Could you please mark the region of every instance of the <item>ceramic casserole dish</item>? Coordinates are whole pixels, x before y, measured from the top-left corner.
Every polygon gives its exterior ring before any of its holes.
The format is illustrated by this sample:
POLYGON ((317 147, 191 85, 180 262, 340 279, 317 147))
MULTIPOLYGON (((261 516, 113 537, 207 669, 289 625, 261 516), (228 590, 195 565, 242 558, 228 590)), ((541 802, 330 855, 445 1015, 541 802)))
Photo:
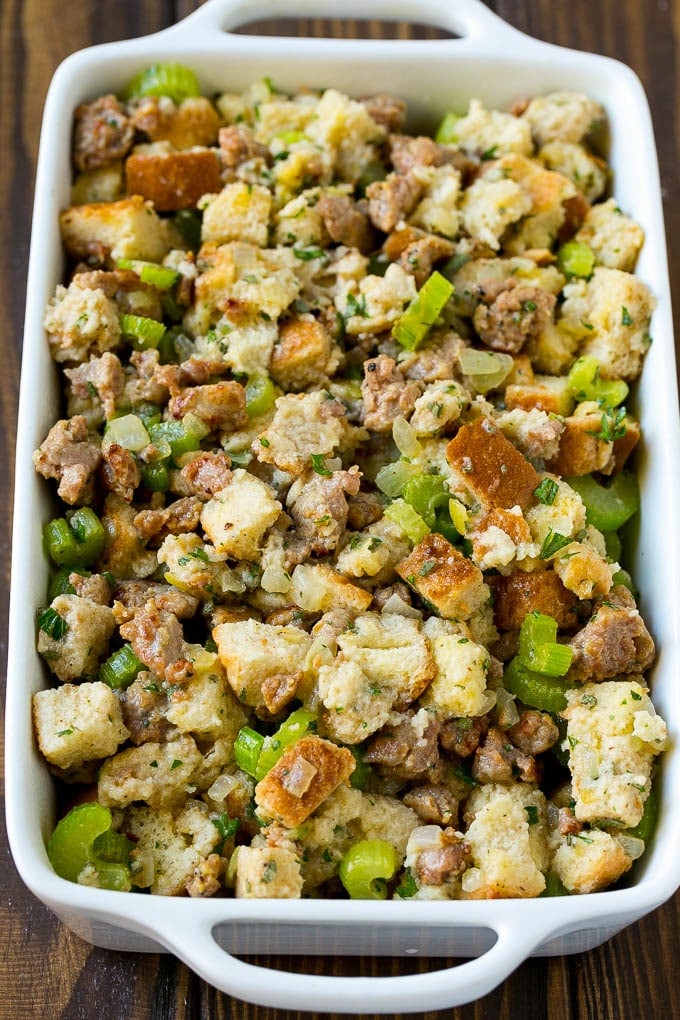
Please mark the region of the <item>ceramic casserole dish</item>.
POLYGON ((170 951, 212 985, 243 1000, 283 1009, 334 1010, 368 1014, 442 1009, 474 1000, 497 986, 528 956, 581 952, 597 946, 668 899, 680 884, 680 814, 670 808, 680 797, 677 678, 680 674, 680 540, 676 520, 680 497, 680 436, 669 289, 658 170, 648 105, 638 79, 627 67, 604 57, 562 49, 530 39, 503 23, 479 0, 344 0, 343 16, 425 21, 447 29, 458 37, 443 41, 379 41, 260 37, 232 34, 243 22, 265 16, 317 16, 337 13, 325 0, 209 0, 181 24, 150 37, 91 48, 70 56, 56 72, 46 103, 36 187, 18 427, 7 702, 7 819, 13 857, 26 885, 76 933, 96 946, 133 952, 170 951), (71 116, 77 104, 108 91, 116 92, 143 66, 169 59, 197 69, 204 94, 226 89, 237 91, 267 74, 284 90, 324 84, 355 95, 388 91, 406 99, 413 122, 430 131, 447 109, 464 107, 476 96, 489 107, 507 109, 515 100, 560 88, 584 91, 603 104, 609 117, 615 197, 644 228, 646 239, 636 271, 657 297, 652 344, 633 404, 645 437, 636 458, 643 505, 628 565, 641 593, 641 612, 650 623, 659 653, 652 680, 655 705, 668 722, 671 742, 663 761, 661 818, 657 836, 628 888, 556 899, 439 902, 151 898, 79 886, 57 877, 48 862, 44 843, 54 824, 56 800, 52 781, 34 743, 30 696, 48 682, 35 648, 35 614, 46 588, 48 567, 41 549, 41 527, 53 512, 30 458, 58 414, 59 388, 42 326, 45 305, 65 271, 58 226, 58 211, 69 204, 71 116), (387 978, 341 978, 263 970, 237 957, 258 952, 471 958, 455 968, 387 978))

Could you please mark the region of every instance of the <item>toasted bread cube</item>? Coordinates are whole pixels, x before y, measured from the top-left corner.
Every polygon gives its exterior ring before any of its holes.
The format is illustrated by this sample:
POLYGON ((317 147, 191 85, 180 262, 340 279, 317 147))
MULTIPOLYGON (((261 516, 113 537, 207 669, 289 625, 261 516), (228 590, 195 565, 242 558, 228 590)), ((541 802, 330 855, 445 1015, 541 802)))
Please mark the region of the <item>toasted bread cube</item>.
POLYGON ((579 354, 594 356, 598 360, 602 377, 631 381, 640 374, 643 358, 650 344, 649 330, 655 299, 648 286, 632 274, 598 265, 589 280, 572 281, 564 289, 565 298, 560 322, 567 329, 584 339, 579 354))
POLYGON ((575 477, 603 470, 611 460, 613 444, 598 437, 602 424, 602 411, 594 411, 586 415, 571 415, 564 420, 564 429, 559 439, 559 449, 557 455, 549 461, 548 466, 551 471, 565 477, 575 477))
POLYGON ((151 894, 177 896, 188 893, 206 896, 207 892, 194 893, 198 881, 209 869, 213 874, 210 893, 218 891, 224 862, 213 852, 220 839, 219 832, 207 816, 207 806, 190 800, 188 806, 175 816, 167 809, 153 809, 145 805, 133 805, 125 813, 122 829, 135 843, 131 858, 141 863, 144 874, 146 862, 152 861, 152 874, 143 883, 135 882, 149 887, 151 894), (196 814, 201 819, 200 830, 196 831, 195 818, 196 814))
POLYGON ((321 390, 309 393, 280 396, 276 401, 276 411, 273 419, 254 444, 254 449, 259 460, 264 463, 273 464, 281 470, 295 474, 299 474, 313 466, 312 456, 331 455, 346 436, 346 423, 343 417, 326 414, 327 395, 321 390))
POLYGON ((574 398, 569 389, 566 376, 536 375, 533 381, 527 385, 515 384, 507 386, 505 392, 505 404, 507 409, 520 408, 526 410, 538 409, 546 412, 565 416, 570 414, 574 406, 574 398))
POLYGON ((502 631, 511 631, 519 629, 526 615, 534 610, 552 617, 557 621, 558 629, 574 629, 579 621, 575 613, 575 608, 578 600, 574 594, 566 589, 558 575, 552 570, 542 570, 529 573, 518 571, 505 576, 499 575, 488 578, 488 583, 494 595, 493 611, 495 624, 502 631))
POLYGON ((249 185, 242 181, 237 181, 226 185, 219 193, 207 195, 201 202, 203 213, 201 236, 202 242, 226 243, 232 241, 243 241, 263 247, 267 244, 272 197, 269 189, 260 185, 249 185))
POLYGON ((567 693, 568 706, 561 715, 568 720, 567 736, 575 815, 580 821, 592 823, 606 819, 630 828, 639 824, 651 787, 651 771, 654 757, 664 749, 667 741, 666 724, 655 712, 646 688, 632 677, 625 680, 584 684, 567 693))
POLYGON ((212 635, 217 645, 220 659, 226 670, 229 683, 240 702, 260 709, 264 703, 262 685, 269 678, 275 676, 293 676, 301 670, 312 640, 307 633, 295 626, 271 625, 250 619, 223 623, 213 628, 212 635))
POLYGON ((379 520, 351 536, 350 541, 340 552, 337 557, 336 566, 343 573, 355 578, 369 577, 377 581, 384 576, 389 576, 398 562, 410 552, 411 547, 400 527, 387 518, 383 517, 379 520))
POLYGON ((194 676, 175 689, 170 696, 170 703, 165 717, 182 734, 189 733, 199 739, 213 741, 224 738, 233 744, 239 729, 247 723, 247 714, 233 695, 224 670, 216 654, 212 654, 202 651, 196 664, 194 676))
POLYGON ((191 780, 202 762, 202 757, 193 739, 186 735, 164 743, 150 742, 123 751, 106 760, 100 770, 98 784, 98 800, 104 807, 125 807, 136 801, 144 801, 154 808, 174 808, 182 805, 191 789, 191 780))
POLYGON ((346 577, 325 564, 307 564, 297 564, 292 575, 292 598, 296 605, 309 612, 325 612, 337 608, 347 609, 355 613, 364 612, 372 601, 372 594, 349 581, 346 577))
POLYGON ((184 208, 195 208, 203 195, 219 192, 222 184, 220 163, 216 152, 211 149, 198 147, 181 151, 170 151, 134 152, 128 158, 125 165, 126 189, 131 196, 140 196, 153 202, 158 211, 173 211, 184 208))
POLYGON ((465 115, 457 120, 455 130, 457 143, 468 153, 479 156, 492 150, 496 153, 517 152, 528 156, 532 155, 533 147, 530 125, 525 121, 509 113, 486 108, 480 100, 473 98, 465 115))
POLYGON ((293 317, 287 320, 280 326, 278 342, 273 347, 270 364, 270 373, 275 382, 287 391, 298 391, 314 385, 320 385, 337 369, 339 362, 339 353, 332 340, 331 336, 321 322, 310 315, 293 317))
POLYGON ((226 487, 220 490, 205 504, 201 517, 202 526, 218 553, 243 559, 254 560, 258 558, 261 539, 268 528, 272 526, 281 512, 281 505, 275 498, 271 487, 243 469, 237 469, 226 487))
POLYGON ((51 671, 63 682, 92 677, 97 673, 100 660, 106 651, 115 627, 113 611, 107 606, 100 605, 88 599, 73 595, 64 594, 56 597, 50 606, 67 625, 64 633, 58 640, 40 629, 38 637, 38 650, 45 659, 51 671))
POLYGON ((612 574, 617 568, 617 564, 611 564, 592 547, 581 542, 571 542, 560 550, 553 559, 554 570, 566 588, 582 600, 606 595, 612 587, 612 574))
POLYGON ((479 178, 465 190, 461 206, 461 213, 464 226, 469 233, 494 250, 498 250, 501 245, 501 238, 509 226, 515 223, 531 211, 532 205, 531 197, 527 193, 517 182, 509 179, 490 180, 479 178))
POLYGON ((94 254, 106 254, 114 265, 119 259, 140 259, 160 263, 171 248, 171 238, 166 226, 157 215, 151 203, 138 194, 134 194, 117 202, 99 202, 67 208, 60 215, 60 227, 63 242, 67 252, 72 257, 86 260, 94 254))
POLYGON ((357 765, 351 752, 317 736, 307 736, 300 739, 286 750, 277 763, 255 787, 255 799, 260 816, 277 821, 290 828, 300 824, 342 783, 349 778, 357 765))
POLYGON ((545 816, 546 801, 542 792, 525 783, 515 783, 506 786, 490 782, 474 789, 466 803, 465 820, 469 823, 464 839, 471 846, 473 866, 464 873, 462 880, 462 899, 492 899, 504 897, 526 898, 539 896, 545 888, 544 872, 548 863, 545 816), (530 813, 537 820, 531 825, 530 813))
POLYGON ((593 828, 584 833, 585 839, 573 838, 562 843, 555 852, 552 863, 552 869, 569 892, 579 894, 596 892, 605 888, 616 881, 631 868, 633 861, 626 853, 618 839, 613 835, 601 829, 593 828))
POLYGON ((33 721, 40 750, 49 763, 65 770, 76 769, 85 762, 101 759, 113 754, 129 735, 123 721, 120 703, 109 686, 98 681, 78 685, 66 684, 61 687, 37 692, 33 699, 33 721))
POLYGON ((551 478, 557 485, 557 492, 551 504, 538 503, 527 511, 525 516, 535 543, 542 544, 552 532, 570 539, 586 527, 586 510, 580 495, 566 482, 559 478, 551 478))
POLYGON ((495 698, 486 691, 486 680, 489 663, 489 654, 484 647, 456 633, 436 635, 430 642, 437 669, 437 673, 420 699, 420 704, 431 710, 442 719, 483 715, 494 703, 495 698))
POLYGON ((608 175, 605 161, 592 154, 583 146, 577 143, 560 141, 553 141, 544 146, 538 154, 540 160, 550 168, 569 177, 582 192, 589 202, 595 202, 603 193, 607 185, 608 175))
POLYGON ((396 572, 428 603, 444 618, 464 621, 485 604, 490 594, 481 570, 439 534, 431 533, 415 546, 411 554, 396 565, 396 572))
POLYGON ((303 885, 299 860, 291 850, 284 847, 268 846, 248 847, 242 846, 238 848, 236 870, 235 893, 236 898, 300 898, 303 885))
POLYGON ((85 171, 77 174, 72 187, 70 199, 72 205, 83 205, 100 202, 113 202, 123 198, 123 164, 121 160, 102 167, 85 171))
POLYGON ((388 720, 396 698, 396 690, 392 684, 380 685, 370 678, 358 662, 338 656, 329 664, 322 665, 319 670, 318 690, 323 705, 326 710, 324 721, 327 732, 334 739, 344 744, 358 744, 381 728, 388 720))
POLYGON ((602 105, 582 92, 559 90, 532 98, 521 118, 530 124, 534 140, 539 147, 554 140, 575 143, 579 143, 590 133, 594 126, 605 119, 605 113, 602 105))
POLYGON ((490 420, 482 418, 470 424, 462 426, 447 446, 446 455, 457 485, 467 492, 485 509, 496 507, 510 509, 517 505, 524 511, 536 502, 534 492, 540 481, 538 473, 526 459, 490 420))
POLYGON ((388 613, 367 613, 356 618, 352 626, 338 636, 337 641, 342 657, 356 663, 364 672, 374 686, 381 688, 388 687, 395 691, 393 703, 396 710, 402 710, 419 697, 436 672, 427 641, 421 632, 419 621, 388 613))
POLYGON ((634 270, 638 255, 644 241, 644 233, 641 227, 631 218, 625 215, 618 206, 614 198, 610 198, 606 202, 597 204, 590 209, 574 239, 588 244, 595 254, 597 264, 630 273, 634 270))
POLYGON ((217 142, 220 119, 210 100, 204 97, 190 97, 183 100, 177 105, 167 97, 148 97, 141 100, 134 111, 134 122, 137 129, 143 131, 152 142, 168 141, 175 149, 189 149, 195 146, 211 146, 217 142))

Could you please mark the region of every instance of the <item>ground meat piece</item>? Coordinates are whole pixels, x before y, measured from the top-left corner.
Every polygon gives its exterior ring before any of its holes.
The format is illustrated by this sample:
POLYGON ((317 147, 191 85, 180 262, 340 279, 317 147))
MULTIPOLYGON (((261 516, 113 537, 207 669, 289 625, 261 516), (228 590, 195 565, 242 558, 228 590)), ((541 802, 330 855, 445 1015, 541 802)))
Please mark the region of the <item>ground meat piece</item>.
POLYGON ((76 572, 69 574, 69 583, 75 588, 75 594, 82 598, 85 598, 100 605, 109 605, 111 600, 112 589, 108 579, 101 574, 93 574, 88 576, 84 576, 76 572))
POLYGON ((287 508, 294 522, 299 537, 310 544, 312 552, 316 555, 326 555, 336 549, 345 531, 348 512, 348 506, 345 494, 349 492, 355 495, 359 489, 361 477, 358 468, 354 467, 349 471, 335 471, 329 478, 311 473, 294 484, 288 496, 287 508))
POLYGON ((262 621, 270 625, 287 626, 295 626, 302 630, 307 631, 310 627, 319 617, 319 613, 307 613, 294 605, 282 607, 274 610, 266 615, 262 621))
POLYGON ((631 597, 629 602, 620 595, 620 586, 615 586, 604 601, 599 603, 589 621, 574 637, 569 644, 574 654, 567 679, 585 682, 595 682, 629 673, 643 673, 652 665, 655 655, 655 648, 653 640, 631 597))
POLYGON ((477 749, 481 741, 486 734, 489 726, 488 715, 479 717, 469 718, 450 719, 443 722, 440 729, 439 740, 442 747, 446 750, 462 758, 470 757, 477 749))
POLYGON ((107 94, 76 108, 73 144, 73 161, 76 168, 81 171, 92 170, 124 158, 132 146, 134 135, 133 125, 115 95, 107 94))
POLYGON ((241 384, 233 381, 223 381, 216 383, 187 388, 182 393, 172 397, 168 405, 170 413, 175 419, 180 419, 189 412, 194 414, 212 431, 221 431, 232 432, 244 427, 248 421, 245 405, 245 390, 241 384))
POLYGON ((510 281, 489 304, 483 302, 478 305, 473 316, 473 324, 482 342, 491 349, 513 354, 518 353, 529 338, 537 338, 552 318, 556 300, 556 296, 540 288, 510 281))
POLYGON ((116 400, 123 392, 125 384, 125 376, 120 361, 116 355, 106 351, 101 357, 91 357, 88 361, 70 369, 65 369, 65 375, 69 379, 73 396, 82 399, 88 399, 96 394, 101 402, 105 417, 109 419, 115 414, 116 400))
POLYGON ((391 357, 382 354, 365 362, 365 376, 362 386, 362 395, 364 406, 363 422, 366 427, 378 432, 386 432, 390 430, 396 418, 402 416, 406 417, 412 412, 416 401, 422 391, 419 383, 406 381, 401 370, 397 368, 396 363, 391 357))
POLYGON ((568 807, 560 807, 558 814, 558 825, 560 834, 567 836, 577 834, 581 832, 583 828, 583 824, 577 820, 572 809, 568 807))
POLYGON ((192 355, 179 365, 169 364, 160 366, 157 375, 158 379, 166 388, 172 397, 180 395, 184 387, 191 386, 199 386, 211 382, 228 373, 230 369, 226 362, 210 360, 196 355, 192 355))
POLYGON ((506 731, 507 735, 515 746, 529 754, 536 755, 548 750, 559 740, 559 731, 551 716, 547 713, 532 709, 521 712, 519 721, 506 731))
POLYGON ((369 114, 374 121, 384 127, 387 132, 401 131, 405 123, 407 107, 405 102, 398 97, 390 94, 379 94, 365 97, 360 100, 367 109, 369 114))
POLYGON ((208 897, 219 891, 224 871, 224 862, 218 853, 213 853, 206 858, 198 862, 193 871, 193 875, 186 884, 185 888, 190 897, 208 897))
POLYGON ((120 633, 124 640, 129 641, 137 658, 153 673, 160 678, 165 679, 168 684, 181 683, 193 674, 191 664, 184 657, 184 645, 182 628, 177 618, 172 613, 160 609, 152 598, 142 608, 137 611, 132 619, 120 627, 120 633))
POLYGON ((397 582, 384 588, 376 589, 373 595, 373 602, 371 608, 381 611, 390 598, 395 595, 397 596, 408 605, 412 604, 411 594, 408 586, 400 582, 397 582))
POLYGON ((170 534, 177 535, 195 531, 198 526, 203 505, 202 501, 197 497, 186 497, 175 500, 166 507, 156 509, 142 510, 136 514, 134 521, 135 526, 145 540, 163 538, 170 534))
POLYGON ((511 783, 518 779, 523 782, 537 782, 539 778, 539 770, 533 757, 515 747, 503 731, 495 727, 490 727, 484 742, 476 750, 472 766, 472 777, 479 782, 511 783))
POLYGON ((133 454, 128 450, 116 443, 110 443, 102 448, 103 461, 100 470, 101 481, 105 489, 114 493, 126 502, 131 503, 133 499, 135 490, 141 483, 141 473, 139 465, 133 454))
POLYGON ((267 677, 263 680, 261 690, 264 703, 268 711, 274 716, 281 712, 294 698, 298 688, 304 676, 300 670, 292 674, 274 674, 267 677))
POLYGON ((454 244, 447 239, 434 234, 425 233, 420 237, 414 240, 403 249, 399 258, 399 262, 405 270, 414 276, 417 286, 421 287, 431 274, 436 264, 452 256, 455 250, 454 244))
POLYGON ((319 199, 316 207, 332 240, 337 243, 359 249, 364 255, 374 250, 377 245, 376 233, 369 219, 365 202, 356 202, 348 196, 325 194, 319 199))
POLYGON ((337 637, 346 630, 353 621, 354 615, 345 609, 334 609, 323 614, 320 620, 316 623, 311 632, 312 638, 327 646, 334 654, 337 648, 337 637))
POLYGON ((33 456, 33 462, 36 469, 43 477, 58 480, 58 496, 70 505, 83 505, 91 502, 94 494, 94 475, 102 459, 99 436, 89 434, 86 418, 80 414, 68 420, 60 420, 50 430, 46 438, 33 456))
POLYGON ((456 826, 458 817, 458 801, 445 784, 428 784, 416 787, 405 794, 402 799, 404 804, 414 810, 422 821, 426 823, 433 823, 445 826, 456 826))
POLYGON ((452 331, 440 331, 434 330, 431 334, 431 340, 418 351, 408 355, 401 366, 406 378, 427 383, 443 380, 455 379, 458 371, 458 358, 461 351, 468 345, 458 334, 452 331))
POLYGON ((520 408, 515 408, 498 415, 496 420, 501 430, 525 456, 534 463, 550 461, 558 455, 560 445, 559 440, 565 430, 564 421, 555 414, 547 413, 537 408, 528 411, 520 408))
POLYGON ((142 580, 122 580, 117 582, 112 596, 118 605, 114 609, 119 624, 132 618, 136 609, 143 607, 152 598, 158 608, 171 613, 179 619, 187 619, 194 616, 199 606, 199 598, 181 591, 177 588, 167 583, 142 580), (120 608, 126 611, 121 614, 120 608))
POLYGON ((415 136, 392 134, 388 140, 390 159, 396 171, 400 174, 406 174, 415 167, 430 166, 452 165, 462 173, 464 178, 468 178, 478 169, 478 164, 469 158, 465 153, 450 146, 438 144, 431 138, 427 136, 415 136))
POLYGON ((123 693, 121 699, 121 704, 124 723, 130 732, 130 739, 133 744, 138 745, 150 741, 165 741, 170 724, 164 716, 168 706, 166 694, 161 691, 159 683, 150 673, 143 671, 123 693))
POLYGON ((133 407, 140 403, 151 402, 162 406, 168 401, 169 391, 164 375, 167 368, 174 368, 175 366, 160 365, 158 351, 154 349, 131 352, 130 359, 131 371, 126 382, 125 391, 127 400, 133 407))
POLYGON ((232 475, 230 458, 223 451, 208 451, 200 453, 181 468, 181 476, 190 491, 194 493, 199 499, 208 500, 218 491, 226 487, 232 475))
POLYGON ((387 233, 391 231, 412 211, 422 195, 422 185, 414 178, 407 175, 395 174, 382 181, 375 181, 366 188, 366 195, 369 201, 369 216, 373 224, 379 229, 387 233))
POLYGON ((438 746, 437 741, 439 726, 438 720, 421 709, 417 714, 404 713, 399 722, 389 723, 370 740, 364 754, 364 760, 369 763, 385 766, 394 775, 400 778, 408 779, 415 778, 433 767, 438 762, 438 746))
POLYGON ((347 525, 351 530, 361 530, 381 519, 383 515, 383 507, 378 498, 373 492, 360 491, 355 494, 348 494, 347 502, 348 504, 347 525))
POLYGON ((446 846, 426 848, 418 854, 415 866, 417 877, 421 885, 430 886, 438 886, 443 884, 446 880, 461 874, 468 868, 471 862, 471 847, 451 828, 447 828, 442 835, 446 846))
POLYGON ((160 293, 156 287, 142 281, 137 273, 130 269, 117 269, 111 270, 96 269, 77 272, 74 278, 80 288, 103 291, 105 295, 116 303, 120 312, 145 316, 161 321, 163 312, 160 293))
POLYGON ((237 124, 220 128, 218 135, 218 143, 220 151, 220 156, 223 166, 229 170, 234 170, 243 163, 255 158, 259 158, 268 161, 271 156, 267 147, 257 142, 251 129, 244 125, 237 124))

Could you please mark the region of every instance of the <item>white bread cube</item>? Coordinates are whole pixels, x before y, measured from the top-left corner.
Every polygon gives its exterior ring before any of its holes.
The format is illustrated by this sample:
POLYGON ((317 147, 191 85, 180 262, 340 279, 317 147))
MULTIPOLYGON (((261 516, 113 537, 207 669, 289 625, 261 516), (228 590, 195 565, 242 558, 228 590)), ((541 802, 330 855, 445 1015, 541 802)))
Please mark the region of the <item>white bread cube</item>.
POLYGON ((219 491, 205 504, 201 516, 201 525, 218 553, 246 560, 255 560, 259 558, 260 545, 264 534, 275 522, 282 510, 281 504, 275 499, 272 488, 240 467, 234 473, 227 486, 219 491))
POLYGON ((292 851, 284 847, 269 846, 253 847, 239 846, 237 853, 235 892, 236 898, 300 898, 303 886, 299 859, 292 851))
POLYGON ((33 721, 40 750, 49 763, 65 770, 76 769, 85 762, 101 759, 113 754, 129 735, 123 721, 120 703, 109 686, 99 681, 77 685, 66 684, 56 689, 43 690, 36 693, 33 700, 33 721))
POLYGON ((220 624, 213 629, 213 637, 217 645, 220 659, 226 670, 229 683, 239 701, 249 706, 258 707, 263 705, 262 685, 265 680, 274 675, 291 676, 302 670, 312 640, 307 633, 294 626, 270 625, 252 619, 220 624))
POLYGON ((139 259, 160 263, 172 246, 172 235, 165 223, 158 217, 151 202, 145 201, 140 195, 133 195, 115 202, 102 202, 70 207, 60 214, 60 225, 63 242, 67 251, 72 257, 84 259, 103 249, 113 264, 121 259, 139 259))
POLYGON ((218 194, 204 196, 200 203, 203 213, 201 236, 203 242, 214 242, 220 244, 232 241, 242 241, 263 247, 267 245, 272 198, 270 190, 262 185, 250 185, 240 181, 227 184, 218 194))
POLYGON ((106 651, 115 627, 113 611, 107 606, 100 605, 88 599, 73 595, 64 594, 56 597, 50 607, 65 621, 67 629, 61 638, 55 639, 40 629, 38 637, 38 650, 44 658, 52 672, 63 682, 88 678, 97 674, 100 660, 106 651))
POLYGON ((104 806, 112 808, 125 807, 137 801, 143 801, 154 809, 179 807, 193 790, 192 781, 194 774, 202 763, 202 757, 193 739, 187 735, 162 743, 150 742, 122 751, 104 762, 99 774, 98 787, 98 800, 104 806))

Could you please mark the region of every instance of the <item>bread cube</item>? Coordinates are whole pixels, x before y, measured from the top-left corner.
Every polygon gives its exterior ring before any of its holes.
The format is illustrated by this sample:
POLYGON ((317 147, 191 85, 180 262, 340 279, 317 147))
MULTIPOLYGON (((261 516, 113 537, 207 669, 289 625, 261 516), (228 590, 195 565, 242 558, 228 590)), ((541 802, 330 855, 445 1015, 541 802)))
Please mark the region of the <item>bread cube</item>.
POLYGON ((526 615, 534 610, 557 619, 558 629, 574 629, 579 621, 575 611, 577 600, 576 596, 565 588, 558 575, 552 569, 531 572, 517 571, 505 576, 501 575, 493 576, 487 579, 494 596, 493 608, 495 625, 502 631, 519 630, 526 615))
POLYGON ((191 784, 194 774, 202 763, 202 757, 193 739, 186 735, 164 743, 150 742, 123 751, 107 759, 101 767, 98 782, 98 800, 104 807, 115 808, 125 807, 136 801, 143 801, 154 809, 165 808, 172 809, 181 805, 193 788, 191 784))
POLYGON ((512 384, 507 386, 505 392, 505 405, 508 410, 519 408, 526 410, 538 409, 547 413, 565 416, 570 414, 574 406, 574 398, 569 389, 566 376, 536 375, 530 384, 512 384))
POLYGON ((300 898, 303 886, 299 859, 292 851, 284 847, 268 846, 249 847, 239 846, 237 853, 235 892, 236 898, 300 898))
POLYGON ((397 564, 396 571, 424 601, 443 617, 456 620, 465 620, 484 605, 490 594, 481 570, 439 534, 433 533, 424 538, 403 561, 397 564))
POLYGON ((228 485, 219 491, 205 504, 201 516, 201 525, 218 553, 246 560, 255 560, 259 557, 260 544, 264 533, 274 524, 282 510, 281 504, 275 499, 273 489, 244 469, 240 468, 234 472, 228 485))
POLYGON ((480 156, 493 151, 494 156, 509 152, 516 152, 529 156, 533 153, 533 146, 530 126, 526 121, 511 114, 496 110, 487 110, 480 100, 473 98, 470 102, 468 112, 456 121, 455 132, 458 145, 471 155, 480 156))
POLYGON ((269 189, 261 185, 249 185, 241 181, 228 184, 216 194, 205 195, 199 204, 203 210, 201 236, 202 242, 214 242, 220 244, 232 241, 242 241, 263 247, 267 245, 272 197, 269 189))
POLYGON ((275 676, 293 676, 301 671, 312 640, 307 633, 295 626, 271 625, 251 619, 220 624, 214 628, 212 634, 217 645, 220 659, 226 670, 229 683, 240 702, 260 709, 263 705, 262 685, 269 678, 275 676))
POLYGON ((134 194, 116 202, 99 202, 67 208, 60 215, 60 227, 63 242, 67 252, 73 258, 86 260, 94 254, 104 254, 112 265, 121 259, 136 259, 161 262, 172 246, 172 238, 165 223, 158 217, 151 202, 146 201, 140 194, 134 194))
POLYGON ((51 671, 63 682, 91 677, 97 674, 100 660, 106 651, 115 627, 113 611, 107 606, 100 605, 88 599, 73 595, 64 594, 56 597, 50 607, 65 621, 66 629, 58 640, 40 629, 38 636, 38 650, 47 663, 51 671))
POLYGON ((531 211, 532 203, 530 196, 517 182, 509 179, 488 180, 482 177, 478 179, 465 190, 461 206, 461 213, 463 224, 468 233, 494 250, 501 248, 501 239, 509 226, 515 223, 531 211))
POLYGON ((372 593, 353 584, 345 577, 325 564, 297 564, 292 575, 292 598, 296 605, 308 612, 325 612, 337 608, 346 609, 354 613, 365 611, 372 602, 372 593))
POLYGON ((313 466, 312 456, 330 456, 346 436, 346 424, 343 418, 327 413, 326 403, 331 412, 336 409, 323 391, 281 396, 276 401, 276 411, 272 421, 252 446, 260 462, 274 465, 281 470, 299 474, 313 466))
POLYGON ((583 93, 565 90, 558 90, 531 99, 521 118, 529 123, 536 146, 542 146, 554 140, 579 144, 599 124, 605 120, 605 113, 601 104, 583 93))
POLYGON ((552 869, 569 892, 579 894, 596 892, 605 888, 617 880, 631 868, 633 861, 627 854, 616 836, 595 827, 583 833, 573 835, 559 846, 555 852, 552 863, 552 869))
POLYGON ((498 507, 509 509, 517 505, 524 511, 536 502, 534 492, 540 481, 539 475, 529 462, 490 420, 481 418, 472 423, 461 427, 456 435, 447 445, 446 455, 457 485, 484 509, 498 507))
POLYGON ((607 185, 608 176, 606 163, 592 154, 581 144, 562 141, 552 141, 543 147, 538 154, 539 159, 549 168, 569 177, 589 202, 595 202, 603 193, 607 185))
POLYGON ((170 695, 166 718, 182 734, 191 734, 200 740, 213 741, 223 738, 233 743, 240 728, 247 723, 248 717, 229 687, 226 674, 216 654, 206 653, 203 649, 200 658, 208 660, 197 666, 194 676, 178 687, 170 695))
POLYGON ((85 762, 101 759, 113 754, 129 735, 123 721, 120 703, 109 686, 98 681, 79 685, 65 684, 59 688, 39 691, 33 697, 33 721, 40 751, 49 763, 63 770, 76 769, 85 762))
POLYGON ((295 391, 302 390, 310 386, 321 385, 337 369, 340 359, 338 348, 334 344, 330 335, 321 322, 310 315, 291 317, 279 326, 278 340, 272 350, 269 370, 274 381, 286 391, 295 391))
POLYGON ((158 211, 165 212, 186 208, 195 208, 203 195, 219 192, 221 185, 221 169, 216 150, 197 147, 180 151, 135 151, 128 158, 125 165, 126 189, 129 195, 138 196, 150 201, 158 211))
POLYGON ((285 750, 281 758, 257 785, 255 789, 255 800, 261 817, 278 821, 290 828, 300 824, 342 783, 349 778, 357 765, 351 752, 317 736, 308 736, 301 738, 285 750))
POLYGON ((430 644, 437 670, 436 674, 420 699, 420 704, 431 710, 441 719, 456 717, 471 717, 486 714, 496 699, 486 691, 486 679, 490 661, 488 652, 484 647, 458 634, 441 634, 431 639, 430 644))

